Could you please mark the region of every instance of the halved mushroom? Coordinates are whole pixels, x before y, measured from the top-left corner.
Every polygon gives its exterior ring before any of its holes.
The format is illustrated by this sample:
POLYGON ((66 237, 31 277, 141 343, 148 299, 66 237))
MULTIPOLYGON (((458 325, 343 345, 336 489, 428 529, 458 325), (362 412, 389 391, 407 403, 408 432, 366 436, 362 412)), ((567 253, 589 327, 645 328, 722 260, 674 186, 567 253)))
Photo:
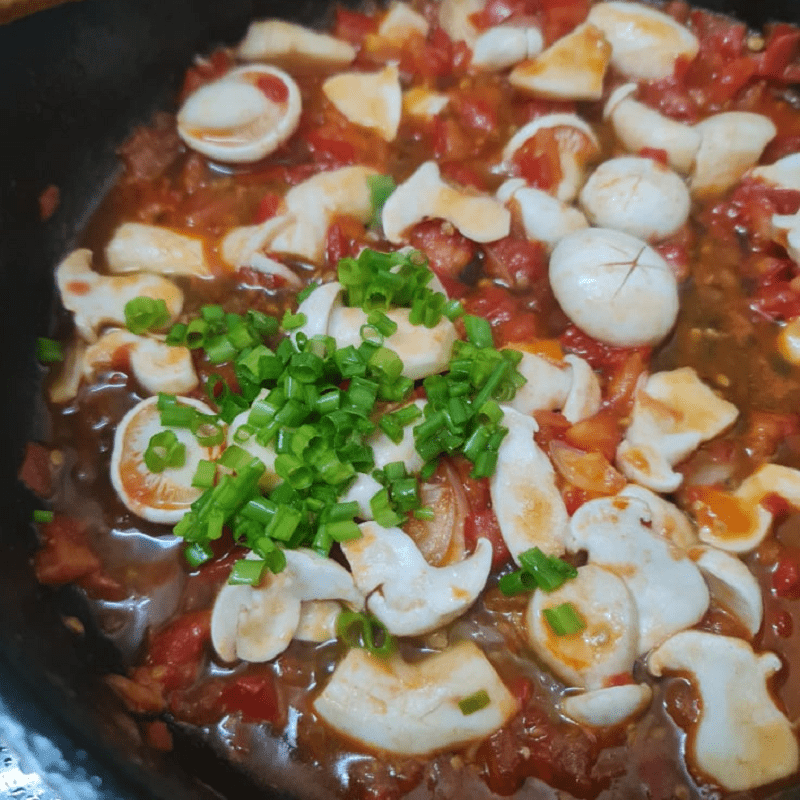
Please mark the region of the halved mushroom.
POLYGON ((397 655, 389 660, 383 660, 358 649, 351 650, 336 668, 328 684, 313 704, 316 712, 332 727, 361 744, 383 751, 412 755, 422 755, 481 741, 506 723, 517 709, 517 704, 484 654, 472 642, 464 641, 414 663, 407 663, 397 655), (468 714, 459 704, 479 695, 489 702, 468 714))
POLYGON ((438 9, 438 20, 441 27, 454 42, 465 41, 468 45, 473 46, 480 32, 471 17, 481 11, 485 4, 485 0, 442 0, 438 9))
POLYGON ((638 80, 658 80, 672 76, 677 58, 693 59, 699 50, 698 38, 687 28, 668 15, 650 6, 639 3, 611 0, 594 5, 589 12, 587 21, 601 29, 612 47, 611 63, 622 74, 638 80))
POLYGON ((746 173, 746 177, 756 180, 784 189, 800 191, 800 153, 793 153, 779 159, 772 164, 755 167, 746 173))
POLYGON ((604 114, 611 122, 616 136, 625 148, 632 153, 638 153, 646 147, 666 152, 668 164, 674 169, 684 174, 691 172, 701 139, 700 132, 693 126, 674 120, 647 106, 632 97, 637 89, 637 84, 625 84, 614 91, 610 96, 605 108, 604 114))
POLYGON ((106 324, 125 326, 125 306, 131 300, 141 296, 163 300, 166 304, 170 322, 174 322, 183 307, 183 293, 175 284, 163 277, 144 273, 119 276, 105 276, 91 270, 92 254, 89 249, 78 249, 66 257, 56 269, 56 280, 64 307, 73 313, 76 327, 83 338, 90 343, 96 341, 99 329, 106 324))
POLYGON ((264 65, 249 65, 232 70, 221 78, 201 87, 187 98, 177 116, 177 131, 189 147, 215 160, 228 163, 248 163, 258 161, 274 151, 292 135, 299 122, 302 104, 300 90, 291 76, 276 67, 264 65))
POLYGON ((700 146, 696 155, 691 184, 692 193, 696 196, 705 197, 722 193, 736 184, 749 168, 757 163, 766 146, 777 132, 775 124, 765 115, 750 112, 730 111, 713 115, 696 124, 695 128, 701 135, 700 146))
POLYGON ((540 97, 556 99, 597 100, 602 96, 604 76, 611 56, 611 47, 599 28, 589 23, 584 23, 554 43, 542 53, 516 66, 509 75, 509 83, 516 88, 540 97))
POLYGON ((494 26, 481 33, 474 42, 471 65, 486 70, 502 70, 527 59, 531 59, 540 54, 543 48, 543 37, 539 28, 529 24, 517 24, 512 22, 494 26))
MULTIPOLYGON (((149 521, 160 523, 177 523, 203 491, 191 485, 200 460, 215 460, 221 455, 222 447, 218 445, 202 446, 188 428, 172 428, 161 425, 157 395, 138 402, 120 421, 115 432, 110 469, 111 482, 120 499, 132 513, 149 521), (160 472, 150 472, 143 458, 152 437, 165 430, 172 431, 178 441, 185 449, 185 458, 181 466, 167 467, 160 472)), ((179 402, 194 408, 202 414, 213 415, 213 410, 200 401, 187 397, 180 397, 179 402)))
POLYGON ((349 166, 319 173, 291 188, 285 196, 276 216, 260 224, 233 228, 222 241, 221 252, 224 259, 234 266, 249 266, 256 255, 268 251, 296 256, 314 264, 322 264, 324 257, 326 236, 331 222, 336 215, 351 215, 366 223, 373 213, 368 178, 377 174, 376 170, 363 166, 349 166))
POLYGON ((503 539, 515 561, 527 550, 537 546, 548 555, 561 555, 567 547, 569 529, 567 512, 561 494, 556 485, 554 469, 549 459, 533 440, 538 427, 534 418, 505 406, 503 424, 509 429, 500 446, 496 468, 490 479, 490 490, 493 506, 503 539))
POLYGON ((652 698, 652 691, 647 684, 625 684, 617 686, 613 686, 567 695, 561 702, 561 711, 576 722, 592 727, 608 727, 628 721, 644 712, 652 698))
POLYGON ((199 383, 190 351, 186 347, 169 345, 156 339, 135 335, 127 330, 113 329, 102 335, 99 340, 87 348, 83 362, 83 376, 92 381, 97 374, 119 363, 121 356, 129 362, 132 373, 141 386, 153 395, 162 392, 170 394, 181 394, 191 392, 199 383))
POLYGON ((550 593, 537 589, 531 597, 526 613, 526 628, 529 641, 534 651, 552 671, 569 685, 591 689, 601 689, 612 676, 631 672, 639 650, 639 625, 636 605, 625 582, 610 570, 594 564, 588 564, 579 568, 577 576, 550 593), (553 630, 543 612, 569 602, 585 624, 584 628, 576 633, 561 635, 553 630))
POLYGON ((318 600, 343 600, 354 608, 363 608, 363 598, 354 585, 352 575, 337 562, 306 549, 285 550, 286 568, 277 574, 268 573, 259 586, 225 584, 218 594, 213 607, 211 622, 211 637, 214 648, 222 660, 230 662, 240 659, 251 662, 263 662, 272 659, 286 648, 301 624, 301 610, 303 602, 318 600))
POLYGON ((613 572, 626 583, 637 607, 639 630, 637 655, 646 652, 675 633, 696 624, 707 610, 710 598, 707 586, 696 564, 653 526, 653 515, 648 505, 638 498, 619 495, 589 501, 577 510, 571 519, 571 531, 575 549, 587 549, 590 564, 597 565, 613 572))
POLYGON ((700 696, 700 715, 698 724, 688 731, 687 752, 690 767, 705 779, 709 778, 717 785, 730 792, 745 791, 786 777, 796 771, 800 762, 797 737, 792 725, 777 706, 769 690, 768 680, 781 668, 780 658, 773 653, 757 654, 744 640, 698 631, 684 631, 670 638, 651 654, 648 661, 650 672, 657 676, 670 672, 685 673, 700 696))
POLYGON ((718 396, 703 383, 691 367, 652 374, 637 388, 630 425, 617 452, 617 462, 620 468, 630 479, 656 491, 667 492, 677 490, 683 476, 672 468, 688 456, 703 442, 715 437, 732 425, 739 413, 734 405, 718 396))
POLYGON ((358 125, 373 129, 386 141, 392 142, 396 137, 402 114, 402 93, 397 65, 391 64, 377 72, 351 72, 339 74, 327 79, 322 86, 323 92, 335 107, 352 122, 358 125))
POLYGON ((367 607, 387 628, 390 633, 398 635, 417 635, 436 630, 458 617, 475 601, 484 587, 491 567, 492 547, 488 540, 479 538, 475 551, 461 562, 442 567, 434 567, 428 564, 411 538, 399 528, 385 528, 374 522, 365 522, 359 526, 362 534, 360 538, 342 543, 342 550, 351 567, 356 586, 367 598, 367 607))
POLYGON ((551 129, 558 143, 560 169, 562 174, 561 181, 554 190, 554 195, 563 202, 570 202, 574 200, 583 184, 586 165, 600 153, 599 141, 591 126, 575 114, 554 113, 537 117, 521 127, 508 142, 502 152, 503 166, 508 170, 512 158, 517 150, 541 131, 551 129))
POLYGON ((601 228, 591 228, 566 235, 554 248, 550 263, 550 281, 555 296, 567 316, 580 328, 600 341, 619 346, 630 347, 658 343, 668 334, 676 320, 679 305, 677 283, 673 272, 665 260, 645 242, 620 231, 601 228))
POLYGON ((421 14, 413 9, 409 3, 395 0, 391 3, 387 12, 383 17, 378 27, 377 35, 380 39, 390 41, 396 44, 403 44, 412 34, 418 34, 424 37, 428 34, 430 26, 426 18, 421 14))
POLYGON ((109 269, 112 273, 149 272, 166 275, 193 275, 204 277, 210 274, 202 239, 177 232, 165 227, 133 222, 126 222, 117 227, 105 251, 109 269))
POLYGON ((656 241, 669 237, 681 228, 688 220, 691 203, 689 191, 683 180, 667 167, 650 158, 629 156, 610 159, 600 164, 587 181, 580 193, 580 203, 590 221, 595 226, 619 230, 648 242, 656 241))
POLYGON ((298 24, 276 19, 267 19, 252 22, 238 48, 237 55, 244 61, 266 61, 282 65, 289 69, 319 69, 340 68, 352 63, 356 56, 356 49, 347 42, 298 24))
POLYGON ((453 187, 442 180, 437 162, 429 161, 423 164, 404 182, 397 187, 385 203, 382 213, 383 230, 388 240, 396 244, 404 242, 406 231, 418 222, 431 218, 440 218, 451 222, 464 236, 477 242, 490 242, 508 235, 510 228, 510 212, 498 201, 492 197, 453 187))
POLYGON ((505 182, 497 191, 497 197, 511 209, 516 210, 526 235, 530 239, 542 242, 551 248, 567 234, 588 227, 588 223, 582 212, 541 190, 527 185, 523 179, 515 178, 505 182))

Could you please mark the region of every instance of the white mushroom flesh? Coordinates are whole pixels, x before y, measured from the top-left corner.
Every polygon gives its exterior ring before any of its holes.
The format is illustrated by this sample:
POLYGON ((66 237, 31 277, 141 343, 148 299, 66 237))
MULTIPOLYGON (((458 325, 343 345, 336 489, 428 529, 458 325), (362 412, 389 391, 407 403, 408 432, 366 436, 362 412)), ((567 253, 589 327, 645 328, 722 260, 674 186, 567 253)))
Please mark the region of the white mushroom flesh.
POLYGON ((698 631, 684 631, 669 639, 650 655, 647 666, 657 676, 670 672, 686 673, 700 698, 701 710, 697 726, 689 731, 686 753, 692 767, 728 792, 743 791, 772 782, 792 774, 798 767, 798 739, 792 725, 777 706, 769 690, 769 680, 781 667, 781 660, 773 653, 757 654, 744 640, 698 631))
POLYGON ((533 58, 541 53, 543 46, 543 38, 540 29, 531 25, 501 24, 489 28, 478 36, 474 44, 471 64, 482 69, 500 71, 527 59, 533 58))
POLYGON ((567 695, 561 703, 561 710, 565 715, 579 723, 593 727, 609 727, 630 721, 644 712, 650 704, 653 692, 647 684, 625 684, 618 686, 613 686, 567 695))
POLYGON ((204 252, 202 239, 183 234, 164 227, 133 222, 125 222, 118 227, 106 248, 105 254, 109 269, 112 273, 149 272, 166 275, 185 275, 208 276, 210 271, 204 252))

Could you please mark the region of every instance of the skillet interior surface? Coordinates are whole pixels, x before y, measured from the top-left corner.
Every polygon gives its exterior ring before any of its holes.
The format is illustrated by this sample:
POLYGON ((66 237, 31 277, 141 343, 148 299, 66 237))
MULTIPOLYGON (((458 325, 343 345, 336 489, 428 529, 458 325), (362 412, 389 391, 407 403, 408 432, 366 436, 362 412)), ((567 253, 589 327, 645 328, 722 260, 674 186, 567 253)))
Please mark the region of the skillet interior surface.
MULTIPOLYGON (((116 663, 116 652, 92 632, 90 621, 78 598, 69 591, 46 591, 37 585, 29 562, 36 542, 29 520, 36 501, 15 479, 26 440, 45 438, 37 395, 41 375, 34 358, 36 337, 48 335, 53 302, 52 270, 55 263, 73 247, 88 218, 116 174, 115 150, 134 126, 148 121, 155 109, 169 109, 192 55, 240 38, 252 17, 280 16, 308 23, 324 21, 332 6, 310 0, 83 0, 15 21, 0 29, 0 102, 5 120, 0 159, 0 295, 3 299, 0 413, 3 443, 0 466, 0 695, 25 728, 49 734, 65 756, 102 780, 101 796, 112 798, 254 796, 254 788, 223 765, 203 757, 187 743, 168 759, 138 751, 126 733, 124 715, 102 690, 98 678, 116 663), (45 223, 39 217, 37 196, 51 183, 59 187, 61 202, 55 214, 45 223), (77 638, 62 625, 63 615, 75 615, 86 623, 86 635, 77 638)), ((800 22, 797 0, 774 0, 757 4, 749 0, 707 0, 704 6, 733 14, 755 25, 778 19, 800 22)))

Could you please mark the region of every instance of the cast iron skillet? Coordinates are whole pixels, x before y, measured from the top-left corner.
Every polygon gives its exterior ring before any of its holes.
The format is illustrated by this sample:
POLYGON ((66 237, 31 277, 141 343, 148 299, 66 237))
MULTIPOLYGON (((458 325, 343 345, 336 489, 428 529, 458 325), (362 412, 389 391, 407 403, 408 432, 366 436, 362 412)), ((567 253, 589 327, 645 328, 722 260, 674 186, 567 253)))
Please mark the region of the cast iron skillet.
MULTIPOLYGON (((284 797, 255 789, 244 777, 188 742, 179 742, 174 754, 160 758, 138 746, 116 703, 103 690, 98 677, 116 665, 116 653, 95 634, 79 598, 73 592, 44 590, 36 584, 29 562, 36 544, 29 520, 36 501, 15 479, 27 439, 44 439, 38 395, 41 374, 34 357, 36 336, 47 336, 54 302, 51 270, 73 248, 85 222, 116 173, 115 150, 135 125, 147 122, 156 109, 170 109, 183 73, 194 54, 240 39, 251 17, 281 16, 307 23, 324 22, 333 9, 329 3, 316 0, 82 0, 0 26, 0 308, 0 567, 0 696, 30 730, 48 732, 68 760, 73 759, 102 780, 101 797, 138 798, 284 797), (60 187, 61 205, 49 222, 39 220, 37 197, 50 183, 60 187), (65 613, 78 616, 88 627, 82 638, 68 632, 60 620, 65 613)), ((705 0, 704 6, 729 13, 757 26, 771 20, 800 21, 798 0, 705 0)))

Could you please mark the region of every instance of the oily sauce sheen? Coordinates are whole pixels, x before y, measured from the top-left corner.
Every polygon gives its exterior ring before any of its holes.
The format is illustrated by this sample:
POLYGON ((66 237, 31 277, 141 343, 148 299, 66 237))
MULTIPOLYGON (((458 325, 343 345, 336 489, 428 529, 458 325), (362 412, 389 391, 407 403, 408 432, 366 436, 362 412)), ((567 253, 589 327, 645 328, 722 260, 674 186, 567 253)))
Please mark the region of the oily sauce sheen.
MULTIPOLYGON (((330 728, 312 706, 348 649, 336 638, 318 644, 296 640, 268 663, 222 663, 210 643, 211 608, 241 550, 227 533, 214 544, 214 558, 198 568, 189 567, 169 527, 135 517, 115 493, 108 475, 115 430, 125 413, 148 394, 133 376, 129 352, 121 348, 101 373, 81 383, 72 399, 50 403, 50 439, 30 447, 22 477, 52 503, 54 521, 40 525, 42 547, 34 560, 38 578, 47 585, 75 584, 87 594, 100 624, 121 652, 127 671, 107 677, 152 747, 169 750, 175 730, 192 730, 261 785, 279 785, 303 797, 393 798, 554 797, 668 800, 729 795, 683 757, 704 710, 689 675, 652 676, 642 656, 619 683, 647 683, 654 693, 647 710, 626 723, 601 728, 578 724, 560 713, 559 704, 570 689, 533 656, 524 630, 529 594, 505 597, 496 579, 513 568, 494 513, 487 480, 470 478, 470 465, 460 455, 443 461, 431 481, 454 508, 470 553, 481 536, 494 545, 493 571, 477 603, 442 630, 400 640, 400 654, 412 664, 462 638, 477 642, 518 704, 516 713, 489 737, 430 757, 377 753, 330 728)), ((555 359, 566 353, 585 359, 599 378, 603 405, 587 420, 572 424, 558 411, 536 411, 536 444, 547 453, 562 443, 594 461, 579 460, 575 472, 557 471, 557 485, 570 516, 587 502, 611 494, 588 464, 611 464, 631 417, 637 383, 644 375, 687 366, 740 413, 732 428, 702 444, 676 467, 684 481, 669 498, 691 516, 705 486, 731 491, 767 461, 800 470, 800 359, 787 358, 780 336, 800 314, 799 268, 772 234, 771 216, 800 211, 800 191, 743 178, 719 193, 693 199, 691 217, 677 232, 653 244, 679 279, 680 312, 669 338, 655 345, 624 347, 600 342, 580 330, 559 307, 548 280, 549 247, 529 237, 513 213, 509 235, 497 241, 474 242, 441 218, 419 220, 406 232, 406 243, 423 252, 450 297, 459 298, 467 312, 490 320, 496 348, 520 343, 555 359)), ((520 126, 549 113, 577 114, 594 129, 600 149, 587 167, 625 153, 603 109, 613 90, 629 80, 610 65, 599 99, 544 98, 512 87, 507 71, 470 68, 471 48, 444 31, 437 1, 412 3, 430 29, 389 47, 376 38, 385 10, 358 12, 338 8, 332 33, 357 49, 354 66, 321 72, 302 64, 286 68, 299 86, 304 105, 298 128, 276 151, 251 164, 222 164, 188 148, 179 135, 174 114, 160 113, 119 148, 123 172, 85 232, 82 246, 92 250, 94 271, 108 272, 104 249, 122 222, 139 222, 200 236, 212 277, 173 277, 185 294, 181 320, 192 320, 207 303, 240 315, 252 308, 277 318, 297 309, 296 289, 282 277, 226 263, 220 240, 233 227, 260 223, 277 215, 287 191, 320 172, 355 164, 372 167, 401 185, 426 161, 436 160, 444 181, 492 196, 510 175, 498 168, 505 145, 520 126), (322 82, 333 71, 376 69, 396 60, 404 89, 421 88, 449 96, 448 108, 427 118, 403 113, 393 141, 349 119, 326 98, 322 82)), ((777 130, 757 162, 766 165, 800 150, 800 102, 790 86, 800 80, 800 31, 783 24, 755 34, 734 20, 693 9, 676 0, 661 9, 698 37, 698 55, 678 60, 670 77, 638 81, 638 101, 687 126, 723 111, 750 111, 770 118, 777 130)), ((695 629, 750 641, 755 652, 777 652, 783 666, 769 687, 789 721, 800 718, 800 517, 790 501, 769 496, 776 523, 758 547, 741 556, 761 587, 765 618, 755 638, 715 597, 695 629)), ((546 48, 585 22, 589 0, 490 0, 470 17, 480 31, 507 22, 537 25, 546 48)), ((276 255, 305 284, 335 280, 338 261, 367 247, 396 250, 377 228, 348 213, 329 220, 321 262, 276 255)), ((516 154, 513 169, 528 185, 552 194, 563 178, 557 137, 548 128, 516 154)), ((233 49, 218 49, 191 66, 176 106, 238 65, 233 49)), ((203 382, 213 374, 237 388, 231 363, 213 364, 197 349, 191 357, 202 385, 188 395, 205 400, 203 382)), ((735 797, 762 798, 799 779, 797 773, 735 797)), ((69 313, 59 319, 59 336, 66 344, 77 340, 69 313)), ((261 90, 274 100, 285 97, 280 86, 267 82, 261 90)), ((664 164, 666 151, 645 148, 639 154, 664 164)), ((585 551, 563 556, 579 568, 588 561, 585 551)), ((64 379, 54 368, 50 389, 64 379)))

